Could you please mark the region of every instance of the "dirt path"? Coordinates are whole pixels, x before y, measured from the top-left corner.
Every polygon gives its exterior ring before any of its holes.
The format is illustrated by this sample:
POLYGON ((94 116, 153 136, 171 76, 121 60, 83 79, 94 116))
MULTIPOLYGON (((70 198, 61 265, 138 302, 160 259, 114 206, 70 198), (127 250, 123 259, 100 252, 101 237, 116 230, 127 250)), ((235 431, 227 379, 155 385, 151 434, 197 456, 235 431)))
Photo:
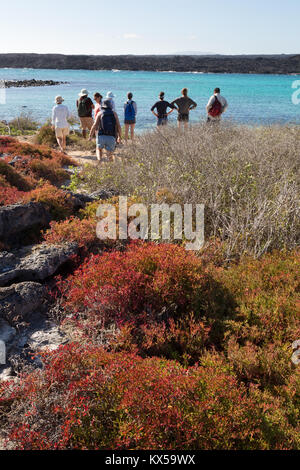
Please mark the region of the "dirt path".
POLYGON ((16 139, 20 142, 23 143, 34 144, 35 136, 36 135, 31 135, 27 136, 11 136, 16 139))
MULTIPOLYGON (((97 160, 96 155, 92 151, 76 150, 71 148, 67 148, 67 154, 81 166, 82 166, 88 163, 96 165, 97 164, 97 160)), ((35 136, 19 136, 15 138, 20 142, 23 143, 34 144, 34 142, 35 136)))
POLYGON ((81 166, 88 164, 97 165, 97 158, 95 154, 93 156, 92 152, 88 151, 70 150, 67 149, 67 155, 75 161, 81 166))
MULTIPOLYGON (((69 149, 67 147, 67 155, 77 162, 80 166, 87 164, 97 165, 98 161, 95 153, 90 151, 75 150, 69 149)), ((114 153, 115 159, 117 160, 122 158, 122 153, 123 145, 117 147, 115 152, 114 153)), ((107 161, 106 156, 104 151, 104 157, 103 161, 105 162, 107 161)))
MULTIPOLYGON (((67 155, 77 162, 81 166, 88 164, 97 165, 98 161, 95 152, 90 150, 79 150, 73 149, 69 147, 67 150, 67 155)), ((19 142, 24 143, 34 144, 34 140, 35 136, 20 136, 16 137, 19 142)), ((115 158, 122 158, 122 151, 123 145, 118 146, 115 152, 115 158)), ((103 161, 106 161, 105 156, 103 161)))

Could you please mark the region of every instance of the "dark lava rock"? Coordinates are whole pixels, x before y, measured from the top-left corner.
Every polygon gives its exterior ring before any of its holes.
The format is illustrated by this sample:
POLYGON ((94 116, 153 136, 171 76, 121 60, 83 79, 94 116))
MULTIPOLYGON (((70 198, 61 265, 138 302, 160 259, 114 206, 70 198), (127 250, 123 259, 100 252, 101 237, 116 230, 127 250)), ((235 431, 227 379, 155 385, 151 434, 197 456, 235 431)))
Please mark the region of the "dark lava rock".
POLYGON ((46 228, 51 220, 51 216, 43 205, 39 203, 30 202, 26 204, 18 204, 0 207, 0 240, 10 241, 11 237, 26 230, 38 225, 46 228))
POLYGON ((25 283, 16 284, 9 287, 0 288, 0 317, 10 321, 17 317, 25 318, 27 316, 38 309, 42 309, 44 303, 46 299, 46 291, 45 287, 38 283, 30 282, 23 282, 25 283))
POLYGON ((77 245, 68 243, 63 245, 50 245, 44 244, 25 247, 10 253, 6 252, 0 252, 0 286, 6 286, 13 282, 34 281, 43 281, 56 273, 60 267, 64 265, 71 257, 77 253, 78 249, 77 245))
POLYGON ((33 79, 29 80, 12 80, 6 81, 4 82, 5 88, 32 87, 51 86, 55 86, 63 84, 67 84, 68 82, 57 81, 49 80, 38 80, 33 79))
POLYGON ((110 190, 102 190, 104 189, 93 192, 88 196, 94 200, 106 200, 118 195, 120 194, 116 191, 112 189, 110 190))

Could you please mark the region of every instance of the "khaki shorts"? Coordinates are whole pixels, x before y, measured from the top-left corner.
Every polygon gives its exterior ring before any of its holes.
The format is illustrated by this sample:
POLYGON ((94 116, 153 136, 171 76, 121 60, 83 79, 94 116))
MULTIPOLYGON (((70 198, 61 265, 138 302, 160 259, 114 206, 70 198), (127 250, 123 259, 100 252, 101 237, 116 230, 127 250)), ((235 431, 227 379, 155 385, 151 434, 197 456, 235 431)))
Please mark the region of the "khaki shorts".
POLYGON ((68 127, 66 128, 57 128, 55 129, 55 133, 57 138, 63 138, 69 135, 69 129, 68 127))
POLYGON ((93 126, 94 122, 92 117, 80 117, 81 127, 82 130, 87 130, 85 129, 91 130, 92 126, 93 126))

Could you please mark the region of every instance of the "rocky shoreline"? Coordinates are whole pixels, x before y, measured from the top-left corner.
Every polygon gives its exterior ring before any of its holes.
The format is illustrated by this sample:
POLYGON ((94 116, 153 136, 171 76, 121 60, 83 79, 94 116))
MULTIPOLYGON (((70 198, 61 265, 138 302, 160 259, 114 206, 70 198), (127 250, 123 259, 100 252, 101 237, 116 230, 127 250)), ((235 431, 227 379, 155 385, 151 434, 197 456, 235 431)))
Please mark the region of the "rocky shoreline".
POLYGON ((30 80, 14 80, 4 81, 4 84, 5 88, 18 88, 33 87, 52 86, 56 86, 64 84, 68 84, 68 82, 57 81, 49 80, 38 80, 32 79, 30 80))

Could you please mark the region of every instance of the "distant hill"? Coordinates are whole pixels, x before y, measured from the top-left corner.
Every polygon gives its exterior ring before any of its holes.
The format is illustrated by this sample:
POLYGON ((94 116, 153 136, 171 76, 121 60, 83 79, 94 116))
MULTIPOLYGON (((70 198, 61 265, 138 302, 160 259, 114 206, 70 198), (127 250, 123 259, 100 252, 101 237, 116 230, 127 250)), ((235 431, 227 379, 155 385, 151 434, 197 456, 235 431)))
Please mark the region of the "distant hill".
POLYGON ((197 56, 202 56, 213 55, 217 56, 217 54, 211 52, 197 51, 177 51, 179 52, 175 52, 174 55, 180 55, 197 56))
POLYGON ((13 68, 58 69, 113 70, 111 69, 128 70, 159 71, 166 71, 171 70, 181 72, 194 71, 208 73, 246 73, 269 74, 287 74, 300 73, 300 54, 288 55, 247 55, 233 56, 211 55, 145 55, 141 56, 129 55, 107 56, 82 55, 38 54, 0 54, 0 68, 8 67, 13 68))

